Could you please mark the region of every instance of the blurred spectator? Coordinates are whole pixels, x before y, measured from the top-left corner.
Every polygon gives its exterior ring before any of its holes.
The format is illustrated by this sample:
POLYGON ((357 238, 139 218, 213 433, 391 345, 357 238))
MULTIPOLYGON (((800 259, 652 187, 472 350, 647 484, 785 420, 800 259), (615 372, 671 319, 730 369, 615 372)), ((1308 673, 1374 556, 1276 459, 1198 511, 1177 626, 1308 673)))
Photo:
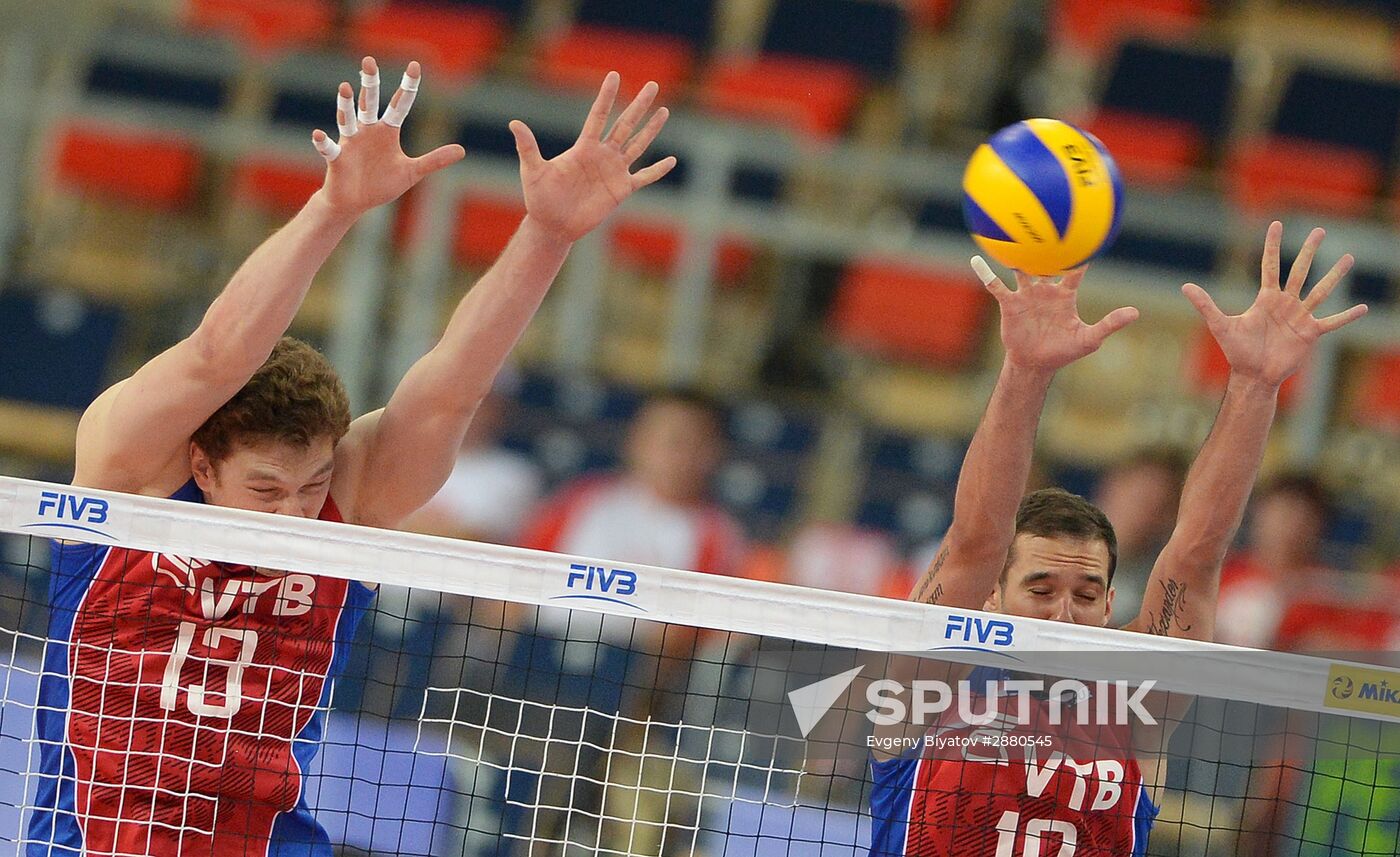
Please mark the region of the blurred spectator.
POLYGON ((656 395, 641 408, 629 431, 625 450, 626 464, 623 474, 581 477, 555 494, 523 532, 522 543, 531 548, 621 561, 727 574, 739 572, 745 549, 741 527, 727 512, 707 499, 710 481, 723 458, 725 446, 720 408, 704 396, 684 390, 656 395))
POLYGON ((498 388, 482 402, 468 429, 452 473, 438 493, 404 528, 417 532, 503 544, 513 544, 543 491, 544 475, 541 468, 526 456, 506 449, 499 444, 504 415, 509 404, 498 388))
MULTIPOLYGON (((695 391, 673 391, 654 395, 643 405, 630 426, 625 447, 625 467, 622 473, 584 476, 567 485, 547 501, 521 536, 526 547, 625 563, 648 564, 734 576, 743 568, 746 546, 740 524, 708 497, 710 483, 726 452, 722 414, 719 405, 695 391)), ((628 677, 619 689, 625 711, 658 715, 678 701, 686 684, 697 638, 694 629, 645 623, 625 616, 603 616, 557 608, 538 609, 535 639, 524 642, 533 648, 528 663, 555 662, 566 673, 588 677, 589 703, 606 706, 618 704, 617 700, 597 698, 602 683, 591 681, 594 674, 628 677), (603 640, 597 651, 586 643, 603 640)))
POLYGON ((1339 576, 1328 568, 1320 556, 1323 538, 1332 515, 1332 505, 1326 489, 1312 476, 1294 473, 1275 478, 1257 491, 1247 524, 1248 548, 1227 560, 1222 575, 1216 639, 1229 644, 1266 648, 1274 646, 1288 601, 1336 583, 1339 576))
POLYGON ((1111 521, 1118 541, 1118 560, 1113 582, 1114 591, 1113 615, 1124 623, 1139 613, 1150 572, 1174 527, 1187 464, 1177 453, 1167 450, 1144 450, 1128 457, 1108 469, 1102 476, 1095 491, 1094 501, 1111 521))

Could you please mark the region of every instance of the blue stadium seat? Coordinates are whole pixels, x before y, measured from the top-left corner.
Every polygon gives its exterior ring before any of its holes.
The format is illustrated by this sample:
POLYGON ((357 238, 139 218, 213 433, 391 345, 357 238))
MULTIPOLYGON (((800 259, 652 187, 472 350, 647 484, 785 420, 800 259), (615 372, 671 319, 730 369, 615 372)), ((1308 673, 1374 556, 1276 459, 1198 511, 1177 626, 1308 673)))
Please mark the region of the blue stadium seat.
POLYGON ((705 45, 710 39, 715 11, 715 0, 668 0, 662 3, 651 0, 582 0, 577 9, 575 20, 578 24, 627 30, 677 37, 697 47, 705 45))
POLYGON ((1288 83, 1273 123, 1273 131, 1278 136, 1296 138, 1371 154, 1383 165, 1390 165, 1395 157, 1397 136, 1400 132, 1400 83, 1360 77, 1328 70, 1304 68, 1295 73, 1288 83))
POLYGON ((1348 277, 1350 299, 1356 302, 1363 302, 1373 306, 1395 302, 1395 294, 1390 275, 1379 271, 1355 269, 1348 277))
POLYGON ((331 129, 328 133, 334 134, 335 122, 334 101, 325 93, 315 93, 299 89, 280 90, 274 94, 269 118, 274 124, 294 126, 301 128, 312 128, 331 129))
POLYGON ((430 856, 448 854, 455 832, 452 825, 458 794, 444 737, 419 731, 420 724, 333 713, 327 720, 324 744, 306 774, 307 801, 334 844, 364 852, 430 856))
POLYGON ((90 93, 207 111, 221 111, 227 103, 230 85, 227 80, 193 71, 176 71, 143 65, 127 59, 98 57, 89 68, 85 87, 90 93))
POLYGON ((787 412, 775 405, 765 402, 747 402, 734 406, 729 415, 729 434, 733 443, 740 449, 789 453, 801 455, 810 452, 818 437, 819 429, 816 419, 809 415, 787 412))
POLYGON ((890 433, 874 435, 869 442, 869 464, 855 514, 855 524, 891 533, 905 550, 928 542, 942 535, 951 519, 952 503, 957 477, 966 449, 966 442, 940 438, 920 438, 890 433))
POLYGON ((1234 68, 1232 59, 1225 55, 1154 43, 1130 42, 1123 45, 1096 113, 1085 125, 1113 152, 1128 180, 1163 185, 1181 185, 1189 180, 1193 171, 1203 167, 1228 129, 1233 90, 1234 68))
POLYGON ((40 405, 73 409, 86 408, 107 383, 107 367, 124 317, 116 308, 69 295, 16 288, 0 289, 0 341, 6 344, 0 351, 0 399, 13 399, 40 405))
POLYGON ((1194 278, 1203 277, 1214 270, 1218 246, 1212 242, 1198 241, 1161 235, 1130 229, 1123 229, 1114 244, 1104 255, 1113 260, 1171 269, 1185 273, 1194 278))
POLYGON ((893 3, 876 0, 777 0, 761 45, 765 53, 818 59, 854 66, 872 79, 883 80, 891 78, 897 69, 904 35, 907 29, 907 16, 904 9, 893 3))
POLYGON ((503 433, 503 443, 507 448, 533 457, 545 467, 548 481, 552 487, 585 472, 615 469, 620 464, 628 423, 642 402, 642 395, 634 389, 527 372, 521 379, 515 407, 510 409, 503 433))
POLYGON ((1233 94, 1234 62, 1228 55, 1186 49, 1180 46, 1131 41, 1122 45, 1101 101, 1103 107, 1149 116, 1160 117, 1186 122, 1211 140, 1218 140, 1227 131, 1233 94))

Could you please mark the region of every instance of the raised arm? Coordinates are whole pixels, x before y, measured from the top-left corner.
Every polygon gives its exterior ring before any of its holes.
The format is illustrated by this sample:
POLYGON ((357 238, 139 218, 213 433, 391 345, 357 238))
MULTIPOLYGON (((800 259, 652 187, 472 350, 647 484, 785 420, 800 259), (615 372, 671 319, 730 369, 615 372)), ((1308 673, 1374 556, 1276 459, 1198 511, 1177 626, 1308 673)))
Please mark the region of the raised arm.
POLYGON ((973 259, 973 267, 999 304, 1001 336, 1006 355, 997 383, 962 465, 955 496, 953 520, 933 563, 912 591, 909 600, 978 609, 983 606, 1005 564, 1014 535, 1015 516, 1028 478, 1040 415, 1055 371, 1097 350, 1107 337, 1138 318, 1136 308, 1119 308, 1092 326, 1080 319, 1076 298, 1085 269, 1066 274, 1061 280, 1033 279, 1017 272, 1018 289, 1012 292, 978 257, 973 259))
POLYGON ((438 344, 408 370, 385 408, 357 419, 338 449, 336 498, 356 522, 393 527, 429 500, 447 478, 469 421, 506 358, 534 314, 560 268, 572 243, 602 222, 629 194, 663 177, 677 162, 670 156, 635 172, 630 170, 659 133, 669 113, 661 107, 644 122, 658 91, 655 83, 648 83, 609 129, 608 124, 620 82, 617 73, 608 74, 575 145, 555 159, 544 161, 529 127, 518 121, 511 123, 520 159, 527 215, 498 260, 462 299, 438 344))
POLYGON ((1204 640, 1213 640, 1221 564, 1239 526, 1260 466, 1282 383, 1306 362, 1319 338, 1363 316, 1367 309, 1363 304, 1321 319, 1313 315, 1353 265, 1352 257, 1345 254, 1304 298, 1302 292, 1311 264, 1325 233, 1317 228, 1309 235, 1293 265, 1286 284, 1280 288, 1280 246, 1283 226, 1276 221, 1268 229, 1262 262, 1261 287, 1252 306, 1239 316, 1225 316, 1201 287, 1190 283, 1182 288, 1227 356, 1231 369, 1224 400, 1214 426, 1188 474, 1180 502, 1177 523, 1150 575, 1141 613, 1126 628, 1155 634, 1204 640))
POLYGON ((315 274, 358 217, 371 208, 397 198, 425 176, 462 158, 460 146, 446 146, 417 159, 406 156, 399 145, 399 127, 421 77, 417 62, 412 64, 382 123, 377 121, 377 68, 372 59, 365 58, 362 77, 362 99, 373 89, 373 102, 357 117, 349 83, 340 84, 337 118, 341 133, 339 144, 317 130, 312 141, 329 162, 324 184, 286 226, 267 239, 238 269, 193 333, 99 396, 83 415, 78 432, 74 484, 139 493, 167 494, 189 478, 189 441, 192 434, 242 387, 267 358, 297 312, 315 274))

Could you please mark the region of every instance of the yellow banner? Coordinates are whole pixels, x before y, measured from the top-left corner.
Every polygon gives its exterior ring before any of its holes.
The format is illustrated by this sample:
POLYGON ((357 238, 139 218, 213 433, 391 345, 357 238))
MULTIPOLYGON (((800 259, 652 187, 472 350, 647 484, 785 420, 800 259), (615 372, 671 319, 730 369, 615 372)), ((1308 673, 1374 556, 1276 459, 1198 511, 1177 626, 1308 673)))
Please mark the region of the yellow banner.
POLYGON ((1329 668, 1327 688, 1324 701, 1324 707, 1400 717, 1400 672, 1342 664, 1334 664, 1329 668))

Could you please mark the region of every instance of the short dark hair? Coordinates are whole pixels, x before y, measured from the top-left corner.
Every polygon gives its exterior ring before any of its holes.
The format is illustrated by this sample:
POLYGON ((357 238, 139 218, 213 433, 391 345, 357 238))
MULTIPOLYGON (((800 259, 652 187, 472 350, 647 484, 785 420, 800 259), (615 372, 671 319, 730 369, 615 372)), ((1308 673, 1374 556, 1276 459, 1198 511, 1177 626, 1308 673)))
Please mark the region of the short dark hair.
POLYGON ((1333 515, 1334 503, 1330 492, 1315 476, 1303 471, 1289 471, 1277 475, 1264 482, 1258 490, 1255 502, 1257 503, 1277 495, 1289 495, 1302 500, 1314 509, 1316 514, 1326 523, 1333 515))
MULTIPOLYGON (((1045 488, 1026 495, 1018 508, 1015 525, 1015 535, 1030 535, 1044 537, 1062 536, 1080 539, 1099 540, 1105 543, 1109 553, 1108 581, 1111 585, 1117 562, 1117 539, 1111 523, 1105 514, 1096 506, 1083 497, 1059 488, 1045 488)), ((1010 566, 1014 553, 1014 544, 1002 572, 1001 583, 1006 584, 1006 571, 1010 566)))
POLYGON ((215 462, 222 460, 242 442, 276 441, 304 447, 319 437, 328 437, 336 444, 346 434, 350 421, 350 409, 346 389, 327 359, 311 345, 291 337, 283 337, 274 347, 270 356, 242 388, 195 432, 192 439, 215 462))

